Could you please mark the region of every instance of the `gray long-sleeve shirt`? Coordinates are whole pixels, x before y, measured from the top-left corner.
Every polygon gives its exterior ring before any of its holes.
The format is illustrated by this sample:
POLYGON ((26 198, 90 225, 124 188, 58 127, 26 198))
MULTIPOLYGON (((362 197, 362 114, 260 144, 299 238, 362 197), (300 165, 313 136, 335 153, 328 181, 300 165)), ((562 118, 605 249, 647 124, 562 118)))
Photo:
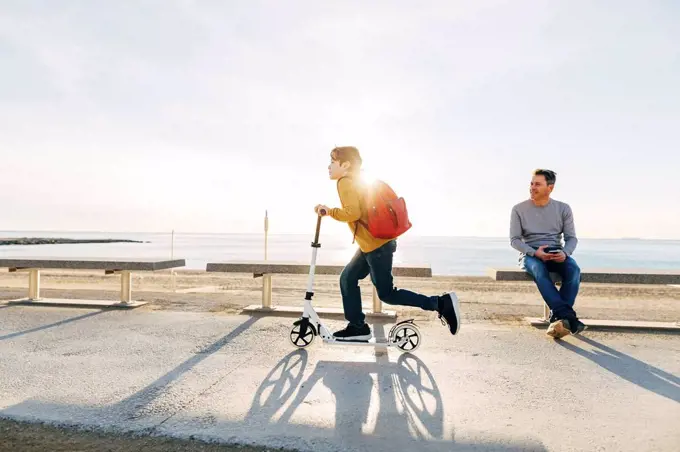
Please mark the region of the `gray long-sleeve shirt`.
POLYGON ((567 256, 572 255, 578 243, 576 235, 572 210, 568 204, 551 199, 546 206, 538 207, 531 200, 527 200, 514 206, 511 213, 510 230, 511 246, 521 253, 533 256, 536 249, 543 245, 562 247, 567 256), (564 240, 564 247, 562 243, 562 236, 564 240))

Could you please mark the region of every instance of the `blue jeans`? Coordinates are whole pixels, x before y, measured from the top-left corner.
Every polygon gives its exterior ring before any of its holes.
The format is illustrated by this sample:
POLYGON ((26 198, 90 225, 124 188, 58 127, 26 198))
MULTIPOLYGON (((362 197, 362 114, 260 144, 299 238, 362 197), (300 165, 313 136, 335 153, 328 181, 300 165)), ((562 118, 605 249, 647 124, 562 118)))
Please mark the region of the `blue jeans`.
POLYGON ((532 276, 544 300, 552 312, 552 316, 551 320, 561 319, 572 316, 576 316, 573 306, 580 287, 580 269, 576 262, 573 258, 569 257, 562 263, 551 261, 545 262, 535 257, 526 255, 521 258, 520 267, 532 276), (562 281, 562 285, 559 292, 550 278, 550 272, 554 272, 560 274, 562 281))
POLYGON ((417 307, 434 312, 438 306, 438 296, 428 296, 401 289, 394 287, 392 271, 393 255, 397 248, 396 241, 392 240, 372 252, 364 253, 359 249, 351 260, 343 270, 340 276, 340 286, 345 317, 350 324, 359 327, 363 326, 365 318, 362 308, 361 294, 358 282, 370 274, 371 279, 380 299, 387 304, 417 307))

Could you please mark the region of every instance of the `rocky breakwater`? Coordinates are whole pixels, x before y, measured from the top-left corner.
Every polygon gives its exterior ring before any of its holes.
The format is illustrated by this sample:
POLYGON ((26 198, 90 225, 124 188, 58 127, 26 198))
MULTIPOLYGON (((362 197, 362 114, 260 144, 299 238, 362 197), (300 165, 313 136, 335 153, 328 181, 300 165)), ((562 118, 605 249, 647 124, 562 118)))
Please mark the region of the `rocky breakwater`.
POLYGON ((19 245, 42 245, 65 244, 83 244, 106 243, 145 243, 141 241, 118 239, 79 239, 57 238, 0 238, 0 246, 19 245))

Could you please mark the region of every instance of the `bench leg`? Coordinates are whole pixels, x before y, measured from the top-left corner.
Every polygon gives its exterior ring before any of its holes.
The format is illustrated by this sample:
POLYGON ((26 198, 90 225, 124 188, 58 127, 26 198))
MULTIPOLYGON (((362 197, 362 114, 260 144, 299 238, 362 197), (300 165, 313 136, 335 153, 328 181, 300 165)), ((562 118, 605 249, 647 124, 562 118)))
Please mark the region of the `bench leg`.
POLYGON ((373 313, 382 313, 382 302, 378 296, 377 291, 377 290, 374 285, 373 290, 373 295, 372 299, 373 303, 373 313))
POLYGON ((29 292, 28 297, 31 301, 40 299, 40 271, 37 269, 29 269, 29 292))
POLYGON ((272 309, 272 275, 268 274, 264 274, 263 277, 262 305, 263 308, 268 309, 272 309))
POLYGON ((120 298, 122 303, 129 303, 131 300, 131 286, 132 288, 131 279, 131 275, 130 271, 121 271, 121 294, 120 298))

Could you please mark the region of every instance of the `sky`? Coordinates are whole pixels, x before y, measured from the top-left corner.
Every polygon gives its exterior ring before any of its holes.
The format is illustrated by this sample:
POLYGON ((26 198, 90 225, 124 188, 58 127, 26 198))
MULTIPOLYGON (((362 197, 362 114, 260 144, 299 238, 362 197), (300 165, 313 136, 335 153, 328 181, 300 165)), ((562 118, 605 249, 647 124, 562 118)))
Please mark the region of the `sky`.
MULTIPOLYGON (((527 199, 532 169, 544 167, 558 172, 553 198, 571 204, 579 237, 602 238, 630 237, 680 239, 680 44, 680 3, 672 1, 340 1, 62 1, 2 0, 0 12, 0 230, 262 232, 265 209, 269 214, 270 233, 313 233, 315 204, 339 205, 335 183, 328 179, 329 152, 335 145, 355 145, 362 152, 365 172, 389 183, 406 200, 415 235, 507 237, 512 205, 527 199)), ((347 226, 327 221, 331 233, 349 234, 347 226)))

